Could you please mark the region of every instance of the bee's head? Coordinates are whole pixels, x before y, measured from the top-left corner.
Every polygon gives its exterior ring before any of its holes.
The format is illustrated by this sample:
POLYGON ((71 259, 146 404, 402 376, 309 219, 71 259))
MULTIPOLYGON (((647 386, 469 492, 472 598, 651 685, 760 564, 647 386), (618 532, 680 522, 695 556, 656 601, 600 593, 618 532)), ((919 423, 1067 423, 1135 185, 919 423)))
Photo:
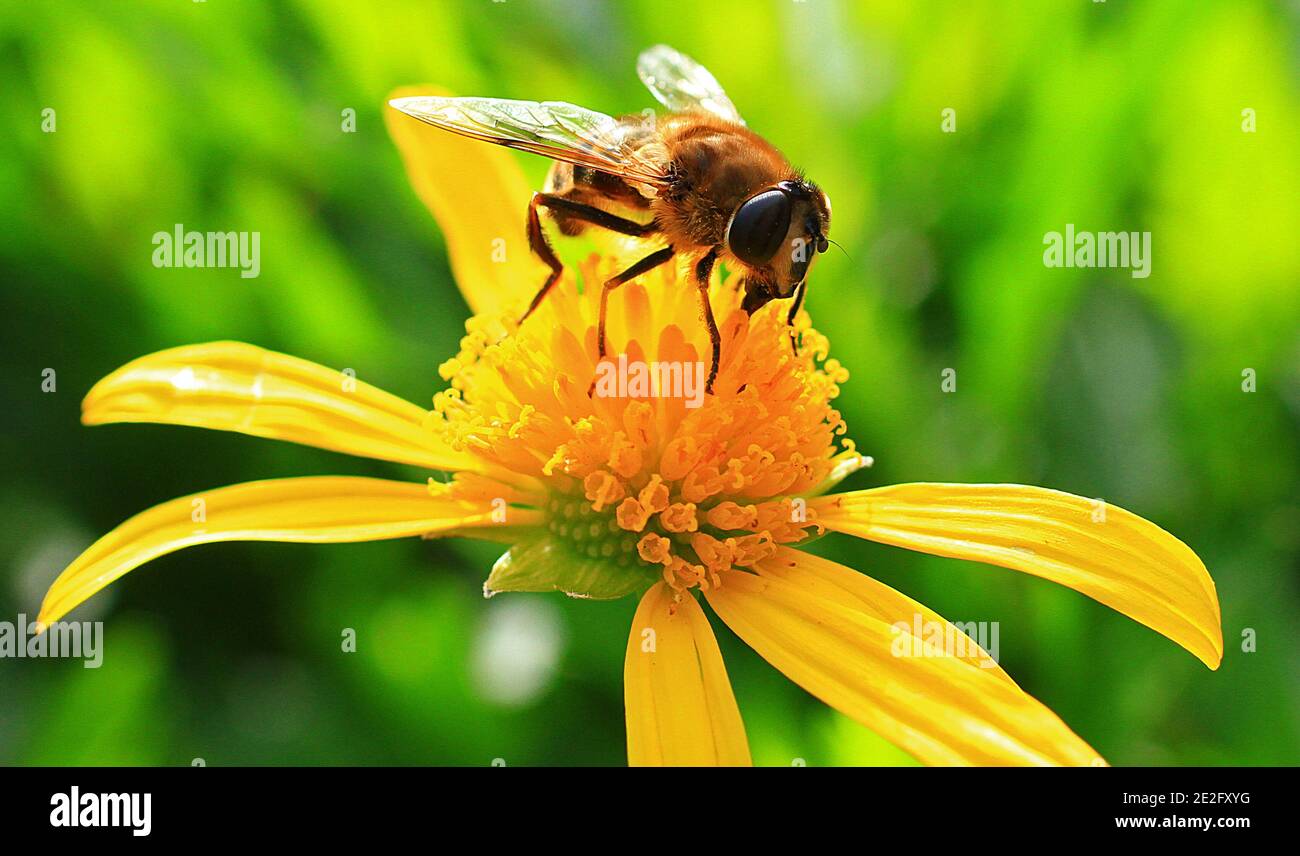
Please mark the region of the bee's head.
POLYGON ((783 181, 752 194, 737 207, 727 228, 726 238, 728 250, 742 262, 754 269, 754 273, 769 283, 773 298, 788 298, 806 277, 814 256, 828 249, 830 205, 827 195, 810 181, 799 179, 783 181))

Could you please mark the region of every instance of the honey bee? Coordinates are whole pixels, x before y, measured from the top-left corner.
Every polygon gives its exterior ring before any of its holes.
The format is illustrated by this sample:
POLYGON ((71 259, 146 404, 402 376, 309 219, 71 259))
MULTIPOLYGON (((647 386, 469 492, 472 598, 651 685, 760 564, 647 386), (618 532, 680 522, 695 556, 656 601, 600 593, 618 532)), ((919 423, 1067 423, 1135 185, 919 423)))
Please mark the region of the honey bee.
POLYGON ((534 194, 526 210, 529 249, 552 270, 520 319, 521 325, 542 302, 564 269, 542 227, 538 211, 544 208, 563 234, 572 236, 592 227, 665 244, 604 282, 600 302, 597 351, 605 358, 608 294, 625 283, 681 255, 691 262, 713 351, 706 388, 710 393, 719 368, 720 337, 708 297, 708 281, 718 260, 743 273, 743 310, 750 314, 774 299, 793 298, 786 321, 792 325, 803 299, 813 255, 827 251, 831 206, 825 193, 795 170, 777 149, 749 128, 710 71, 666 44, 644 50, 637 62, 637 75, 669 113, 659 117, 640 114, 616 118, 571 104, 470 97, 404 97, 389 102, 396 110, 444 130, 554 159, 543 190, 534 194))

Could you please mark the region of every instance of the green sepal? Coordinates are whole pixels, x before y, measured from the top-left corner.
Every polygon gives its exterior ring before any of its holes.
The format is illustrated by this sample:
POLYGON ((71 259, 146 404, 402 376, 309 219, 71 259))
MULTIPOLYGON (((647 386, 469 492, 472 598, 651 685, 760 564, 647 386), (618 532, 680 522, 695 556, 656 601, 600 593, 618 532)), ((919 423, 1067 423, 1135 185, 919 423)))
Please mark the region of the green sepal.
POLYGON ((515 544, 497 560, 484 586, 485 598, 501 592, 562 592, 576 598, 614 599, 644 591, 656 579, 653 570, 642 563, 635 555, 609 558, 593 558, 574 548, 572 543, 547 534, 533 536, 515 544))

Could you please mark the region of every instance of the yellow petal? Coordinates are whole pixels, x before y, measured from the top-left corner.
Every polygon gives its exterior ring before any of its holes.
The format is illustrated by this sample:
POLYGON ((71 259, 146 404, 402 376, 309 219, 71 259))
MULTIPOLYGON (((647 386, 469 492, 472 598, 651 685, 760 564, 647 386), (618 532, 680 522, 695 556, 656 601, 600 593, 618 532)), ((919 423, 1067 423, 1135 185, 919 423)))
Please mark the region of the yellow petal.
POLYGON ((1223 654, 1219 606, 1215 586, 1203 563, 1189 547, 1159 527, 1119 507, 1057 491, 1021 485, 920 483, 899 485, 828 496, 811 502, 819 521, 829 529, 932 554, 984 562, 1030 573, 1076 589, 1176 641, 1212 668, 1217 668, 1223 654))
POLYGON ((1105 762, 1051 711, 1002 676, 931 646, 922 646, 923 655, 914 654, 909 634, 900 635, 891 624, 866 610, 859 596, 837 585, 804 586, 775 575, 757 575, 734 570, 723 572, 721 585, 705 592, 710 604, 730 628, 765 659, 813 695, 875 731, 925 763, 941 765, 1101 765, 1105 762))
POLYGON ((147 422, 195 426, 284 440, 367 457, 444 470, 474 469, 478 466, 470 456, 449 449, 425 424, 427 411, 355 378, 301 359, 238 342, 215 342, 168 349, 130 362, 95 384, 83 402, 83 423, 90 425, 120 422, 147 422))
POLYGON ((693 596, 685 595, 674 607, 673 590, 661 581, 650 588, 641 600, 633 622, 625 659, 625 703, 630 766, 748 766, 751 762, 744 727, 714 635, 703 612, 693 596))
MULTIPOLYGON (((504 148, 464 137, 430 126, 387 105, 383 111, 388 129, 401 154, 409 178, 419 198, 431 212, 444 235, 454 276, 473 313, 495 311, 528 301, 545 280, 547 269, 531 255, 526 236, 527 207, 533 192, 511 152, 504 148)), ((398 88, 388 98, 449 94, 443 90, 427 86, 398 88)))
POLYGON ((761 576, 780 579, 818 596, 858 610, 898 628, 899 634, 906 632, 923 640, 931 633, 938 633, 953 640, 949 652, 959 659, 1015 685, 1012 680, 994 659, 970 636, 921 603, 862 573, 824 558, 794 548, 780 547, 774 555, 757 563, 752 569, 761 576))
MULTIPOLYGON (((442 533, 454 529, 493 525, 491 507, 485 502, 482 507, 431 494, 428 485, 359 477, 304 477, 243 483, 168 501, 133 517, 94 543, 57 577, 43 600, 38 621, 43 625, 55 621, 104 587, 145 562, 186 547, 219 541, 354 542, 442 533)), ((512 522, 519 524, 529 512, 520 509, 512 522)))

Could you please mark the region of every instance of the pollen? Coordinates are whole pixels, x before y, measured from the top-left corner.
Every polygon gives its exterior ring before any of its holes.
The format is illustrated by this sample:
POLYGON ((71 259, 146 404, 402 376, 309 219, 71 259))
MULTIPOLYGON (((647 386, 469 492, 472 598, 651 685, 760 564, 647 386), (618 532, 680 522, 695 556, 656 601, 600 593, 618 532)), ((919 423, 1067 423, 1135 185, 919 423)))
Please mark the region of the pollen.
POLYGON ((822 492, 847 461, 857 458, 834 400, 848 373, 827 354, 827 342, 800 312, 792 330, 786 323, 787 301, 773 301, 750 317, 740 307, 742 286, 737 275, 715 279, 709 292, 721 335, 720 367, 710 395, 701 389, 711 351, 694 284, 667 265, 623 286, 611 295, 605 364, 598 363, 597 328, 600 284, 619 269, 615 259, 592 256, 581 268, 583 290, 568 272, 523 326, 511 320, 519 314, 479 315, 467 322, 459 353, 439 368, 449 387, 435 397, 429 428, 455 448, 478 457, 484 469, 462 489, 485 496, 498 482, 511 503, 542 509, 549 533, 586 557, 641 565, 679 590, 718 585, 721 570, 748 567, 772 555, 779 545, 797 543, 823 531, 802 497, 822 492), (651 383, 592 383, 597 374, 650 365, 662 373, 651 383))

